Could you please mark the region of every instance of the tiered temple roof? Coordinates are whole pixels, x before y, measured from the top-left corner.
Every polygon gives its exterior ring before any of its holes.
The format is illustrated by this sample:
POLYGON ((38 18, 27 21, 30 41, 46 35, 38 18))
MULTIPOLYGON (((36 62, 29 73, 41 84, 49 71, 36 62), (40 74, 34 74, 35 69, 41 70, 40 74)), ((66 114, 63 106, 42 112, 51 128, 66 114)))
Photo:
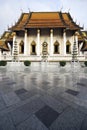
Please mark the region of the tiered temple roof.
POLYGON ((87 39, 87 31, 78 31, 78 37, 79 41, 82 41, 87 39))
POLYGON ((78 34, 78 39, 79 43, 83 42, 83 45, 81 50, 83 51, 87 51, 87 31, 79 31, 78 34))
POLYGON ((28 28, 67 28, 71 30, 78 30, 82 28, 74 22, 70 14, 70 13, 54 12, 31 12, 29 13, 22 13, 21 16, 16 24, 10 28, 9 29, 13 31, 17 31, 24 30, 28 28))
MULTIPOLYGON (((70 13, 54 12, 32 12, 28 13, 22 13, 16 24, 8 29, 12 31, 8 32, 10 31, 5 31, 1 37, 0 42, 0 48, 2 48, 4 50, 9 50, 7 44, 7 42, 12 42, 13 36, 15 31, 24 31, 25 29, 34 28, 60 28, 72 30, 78 31, 78 30, 82 29, 81 27, 74 22, 70 14, 70 13)), ((83 36, 81 35, 79 35, 79 39, 81 38, 82 41, 83 36)))
POLYGON ((4 50, 9 51, 9 49, 7 45, 7 42, 11 41, 10 42, 13 40, 13 33, 8 31, 5 31, 1 37, 0 40, 0 48, 4 50))
POLYGON ((31 13, 22 13, 16 24, 12 27, 9 29, 19 31, 21 30, 24 30, 24 27, 29 18, 30 14, 31 13))

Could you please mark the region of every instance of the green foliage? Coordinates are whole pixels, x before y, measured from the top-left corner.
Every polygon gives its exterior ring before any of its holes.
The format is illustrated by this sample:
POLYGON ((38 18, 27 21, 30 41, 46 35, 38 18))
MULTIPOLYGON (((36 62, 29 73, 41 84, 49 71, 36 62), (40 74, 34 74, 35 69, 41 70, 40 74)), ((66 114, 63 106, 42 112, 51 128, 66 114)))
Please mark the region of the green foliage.
POLYGON ((31 62, 29 61, 24 61, 24 65, 26 66, 30 66, 31 62))
POLYGON ((7 65, 7 61, 0 61, 0 66, 6 66, 7 65))
POLYGON ((61 67, 62 65, 62 67, 66 65, 66 61, 60 61, 59 63, 61 67))
POLYGON ((84 62, 84 63, 87 68, 87 61, 84 62))

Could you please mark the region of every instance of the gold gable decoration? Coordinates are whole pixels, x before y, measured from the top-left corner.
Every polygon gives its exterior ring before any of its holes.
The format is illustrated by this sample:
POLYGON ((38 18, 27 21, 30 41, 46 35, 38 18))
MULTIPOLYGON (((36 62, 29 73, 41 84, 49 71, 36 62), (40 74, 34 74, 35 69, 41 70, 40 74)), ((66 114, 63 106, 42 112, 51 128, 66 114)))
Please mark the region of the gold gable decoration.
POLYGON ((56 40, 54 43, 54 45, 59 45, 59 42, 56 40))
POLYGON ((31 45, 36 45, 36 42, 33 40, 31 43, 31 45))
POLYGON ((68 39, 66 42, 66 45, 71 45, 70 41, 68 39))
POLYGON ((21 39, 20 45, 24 45, 24 41, 22 40, 21 39))

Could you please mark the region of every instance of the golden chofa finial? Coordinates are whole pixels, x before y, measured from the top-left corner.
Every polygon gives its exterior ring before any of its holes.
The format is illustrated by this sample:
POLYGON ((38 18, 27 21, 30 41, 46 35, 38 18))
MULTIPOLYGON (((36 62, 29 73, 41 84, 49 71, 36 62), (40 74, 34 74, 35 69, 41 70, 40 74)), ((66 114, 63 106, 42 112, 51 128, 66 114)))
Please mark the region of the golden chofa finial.
POLYGON ((83 25, 83 31, 84 29, 84 23, 83 25))
POLYGON ((63 8, 63 6, 60 8, 60 12, 62 12, 63 8))
POLYGON ((9 25, 7 25, 7 29, 9 29, 9 25))
POLYGON ((28 8, 29 14, 31 12, 30 9, 31 8, 28 8))
POLYGON ((23 9, 21 7, 20 11, 23 13, 23 9))
POLYGON ((70 7, 68 10, 68 14, 70 11, 70 7))

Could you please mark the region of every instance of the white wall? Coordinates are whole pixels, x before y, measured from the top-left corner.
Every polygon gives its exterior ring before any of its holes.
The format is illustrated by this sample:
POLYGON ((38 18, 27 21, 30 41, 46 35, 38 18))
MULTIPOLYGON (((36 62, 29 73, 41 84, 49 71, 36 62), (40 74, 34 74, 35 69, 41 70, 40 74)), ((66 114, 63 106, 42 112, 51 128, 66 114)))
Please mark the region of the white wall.
MULTIPOLYGON (((60 46, 60 54, 53 54, 53 59, 61 59, 63 56, 63 41, 64 43, 63 36, 63 29, 53 29, 53 44, 57 41, 59 42, 60 46)), ((39 57, 35 56, 35 57, 34 56, 30 55, 30 50, 32 41, 35 41, 36 43, 36 50, 37 48, 37 29, 31 29, 27 31, 27 55, 25 55, 30 57, 30 59, 34 59, 34 60, 36 59, 34 58, 37 57, 37 60, 42 58, 39 57)), ((42 46, 43 42, 47 42, 48 44, 48 54, 50 54, 50 29, 40 29, 40 49, 39 47, 40 51, 40 56, 42 53, 42 46)), ((73 48, 74 39, 73 32, 69 30, 67 31, 66 32, 66 41, 69 40, 71 44, 71 52, 73 48)), ((24 35, 22 36, 16 36, 17 43, 19 44, 21 41, 22 39, 24 42, 24 35)), ((69 54, 68 54, 65 56, 73 56, 69 54)), ((65 57, 66 60, 68 57, 65 57)), ((52 57, 51 55, 51 59, 52 61, 52 57)), ((21 55, 20 55, 21 57, 23 56, 21 55)), ((50 55, 49 58, 50 60, 50 55)), ((69 59, 71 59, 70 57, 69 59)), ((53 47, 54 49, 54 46, 53 47)))

